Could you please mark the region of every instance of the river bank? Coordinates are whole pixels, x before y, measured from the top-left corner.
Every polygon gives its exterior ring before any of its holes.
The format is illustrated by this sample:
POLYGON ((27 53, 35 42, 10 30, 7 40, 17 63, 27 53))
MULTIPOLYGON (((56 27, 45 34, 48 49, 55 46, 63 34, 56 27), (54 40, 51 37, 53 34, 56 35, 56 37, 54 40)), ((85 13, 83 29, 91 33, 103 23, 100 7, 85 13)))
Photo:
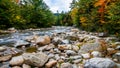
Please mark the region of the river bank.
POLYGON ((120 68, 120 42, 117 37, 112 36, 106 37, 101 32, 100 34, 96 33, 88 32, 79 30, 79 29, 71 27, 51 27, 53 28, 41 29, 31 29, 20 31, 11 32, 9 35, 9 33, 5 35, 0 35, 0 68, 120 68))

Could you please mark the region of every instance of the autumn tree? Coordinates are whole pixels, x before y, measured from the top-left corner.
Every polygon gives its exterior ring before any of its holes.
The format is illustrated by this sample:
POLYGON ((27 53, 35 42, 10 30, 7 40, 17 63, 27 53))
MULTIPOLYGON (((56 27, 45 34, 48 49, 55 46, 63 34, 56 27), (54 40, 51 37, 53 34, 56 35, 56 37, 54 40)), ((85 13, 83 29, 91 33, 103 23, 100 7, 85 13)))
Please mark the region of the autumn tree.
POLYGON ((120 6, 120 0, 78 0, 75 7, 73 9, 72 7, 71 14, 72 12, 71 16, 74 17, 71 19, 75 20, 76 19, 79 24, 79 27, 85 30, 94 31, 103 32, 107 32, 115 34, 116 32, 118 33, 119 28, 120 30, 120 11, 119 13, 120 9, 119 10, 120 6), (75 13, 75 11, 76 7, 77 9, 75 13), (78 14, 75 14, 76 13, 78 14))

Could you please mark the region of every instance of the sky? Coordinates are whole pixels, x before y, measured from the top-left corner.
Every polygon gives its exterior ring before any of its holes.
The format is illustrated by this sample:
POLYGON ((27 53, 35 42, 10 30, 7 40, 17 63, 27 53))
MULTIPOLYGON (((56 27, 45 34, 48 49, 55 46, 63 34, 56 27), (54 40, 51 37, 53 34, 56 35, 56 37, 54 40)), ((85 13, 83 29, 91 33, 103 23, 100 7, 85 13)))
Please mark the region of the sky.
POLYGON ((71 4, 72 0, 44 0, 44 1, 49 7, 52 12, 55 13, 56 13, 58 9, 59 12, 65 11, 63 12, 66 12, 70 10, 69 6, 70 8, 70 2, 71 4))

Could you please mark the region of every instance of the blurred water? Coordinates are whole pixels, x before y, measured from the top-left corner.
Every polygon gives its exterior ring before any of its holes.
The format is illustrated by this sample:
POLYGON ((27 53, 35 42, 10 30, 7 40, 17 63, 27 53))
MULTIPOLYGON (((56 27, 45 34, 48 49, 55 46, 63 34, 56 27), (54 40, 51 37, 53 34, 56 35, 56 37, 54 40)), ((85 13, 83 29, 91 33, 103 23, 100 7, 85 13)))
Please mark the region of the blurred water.
POLYGON ((51 36, 53 33, 60 33, 65 32, 69 32, 69 30, 73 27, 56 26, 55 26, 51 28, 44 28, 37 30, 21 30, 14 33, 2 35, 0 35, 0 46, 6 45, 7 46, 14 46, 17 41, 21 40, 25 41, 25 38, 29 36, 36 35, 40 36, 47 35, 51 36))

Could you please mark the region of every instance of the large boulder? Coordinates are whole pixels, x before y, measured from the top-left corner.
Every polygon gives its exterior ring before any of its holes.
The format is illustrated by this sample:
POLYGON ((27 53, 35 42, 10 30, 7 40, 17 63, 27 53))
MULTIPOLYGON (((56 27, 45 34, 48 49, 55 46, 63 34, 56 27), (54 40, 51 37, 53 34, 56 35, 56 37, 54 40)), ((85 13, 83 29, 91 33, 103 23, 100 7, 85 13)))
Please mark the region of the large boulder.
POLYGON ((115 62, 114 62, 111 60, 107 58, 94 58, 87 60, 84 65, 84 68, 115 68, 116 66, 115 62))
POLYGON ((100 43, 96 43, 98 42, 94 43, 89 43, 82 45, 79 51, 79 54, 87 53, 93 51, 101 51, 101 47, 100 43))
POLYGON ((40 67, 42 67, 48 60, 48 56, 45 54, 41 52, 37 53, 25 53, 22 55, 24 59, 26 64, 35 66, 40 67))

